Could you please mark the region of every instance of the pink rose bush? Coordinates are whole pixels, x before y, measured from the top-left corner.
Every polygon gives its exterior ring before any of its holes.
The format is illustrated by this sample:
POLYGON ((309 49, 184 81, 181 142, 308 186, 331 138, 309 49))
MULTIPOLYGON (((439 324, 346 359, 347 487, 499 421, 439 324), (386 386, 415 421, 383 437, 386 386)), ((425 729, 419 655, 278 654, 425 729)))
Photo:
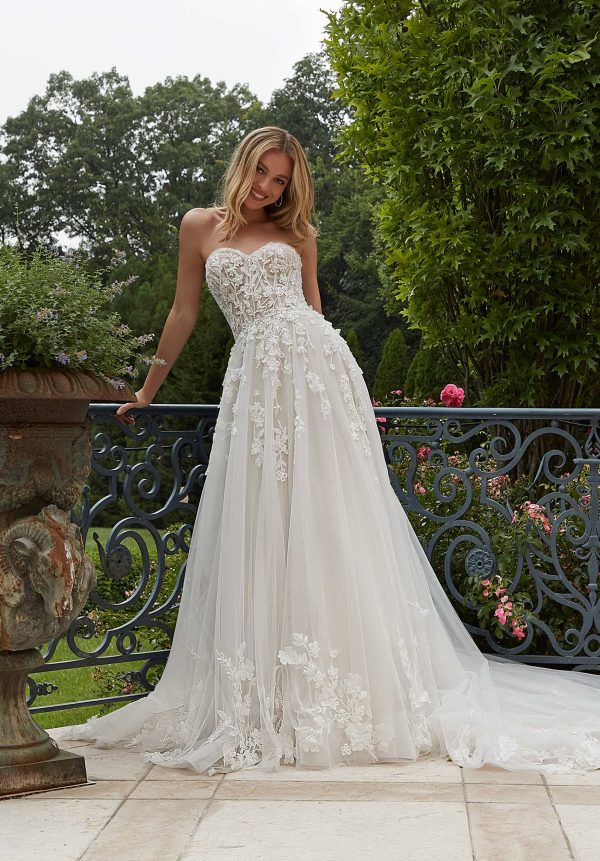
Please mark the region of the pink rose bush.
POLYGON ((465 397, 465 393, 463 389, 453 384, 447 384, 442 390, 440 394, 440 399, 443 405, 447 407, 458 407, 462 406, 465 397))
MULTIPOLYGON (((530 475, 517 476, 515 468, 506 473, 507 464, 490 456, 474 463, 468 461, 474 445, 490 452, 485 436, 463 444, 441 437, 437 421, 428 429, 429 418, 387 418, 386 434, 407 437, 406 453, 398 447, 392 468, 407 492, 412 491, 413 510, 406 512, 424 546, 435 540, 432 561, 436 570, 442 570, 450 542, 465 529, 463 525, 442 530, 439 524, 461 509, 472 490, 471 502, 462 517, 481 527, 489 537, 496 567, 486 578, 468 575, 464 559, 470 546, 466 543, 452 552, 450 576, 455 587, 466 603, 455 602, 456 609, 464 621, 488 630, 495 641, 506 647, 521 647, 526 644, 528 653, 554 655, 553 647, 545 631, 534 623, 538 618, 550 629, 559 644, 569 645, 568 631, 581 626, 581 613, 573 602, 562 605, 540 590, 538 579, 548 577, 551 591, 572 595, 575 588, 588 601, 590 593, 590 578, 587 563, 576 555, 572 537, 581 534, 593 500, 589 488, 589 466, 585 463, 576 473, 564 472, 553 482, 543 477, 532 486, 530 475), (566 583, 557 582, 555 565, 559 567, 566 583), (568 498, 566 502, 555 495, 557 490, 568 498)), ((379 406, 410 407, 463 407, 465 391, 450 382, 440 390, 440 400, 409 398, 402 389, 392 390, 379 406)))
POLYGON ((525 603, 529 601, 529 596, 527 592, 509 593, 509 579, 497 573, 495 576, 482 579, 478 576, 469 577, 470 585, 464 596, 477 607, 477 616, 480 622, 494 633, 499 641, 505 637, 514 638, 519 642, 525 639, 528 626, 528 614, 525 603))

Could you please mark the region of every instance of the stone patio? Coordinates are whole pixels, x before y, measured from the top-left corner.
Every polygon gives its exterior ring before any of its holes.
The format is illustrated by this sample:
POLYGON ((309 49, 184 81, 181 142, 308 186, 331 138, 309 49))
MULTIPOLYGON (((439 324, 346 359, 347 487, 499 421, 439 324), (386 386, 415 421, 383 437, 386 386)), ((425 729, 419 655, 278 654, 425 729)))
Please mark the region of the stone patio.
MULTIPOLYGON (((214 777, 149 765, 138 752, 99 750, 72 741, 61 746, 85 753, 90 785, 0 801, 0 844, 5 861, 185 861, 224 859, 251 861, 382 861, 390 859, 417 861, 598 861, 600 857, 600 771, 580 776, 562 775, 545 779, 534 773, 512 773, 497 769, 465 770, 450 762, 427 760, 401 766, 385 764, 359 768, 342 767, 325 770, 300 770, 284 765, 279 773, 253 769, 214 777)), ((60 729, 50 732, 60 742, 60 729)))

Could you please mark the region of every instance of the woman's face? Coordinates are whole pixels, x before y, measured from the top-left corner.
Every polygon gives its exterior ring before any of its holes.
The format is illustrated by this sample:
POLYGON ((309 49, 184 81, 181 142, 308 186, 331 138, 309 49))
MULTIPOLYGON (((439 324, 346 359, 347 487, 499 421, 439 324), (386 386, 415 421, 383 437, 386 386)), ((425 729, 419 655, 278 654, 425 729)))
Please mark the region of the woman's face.
POLYGON ((260 156, 251 190, 244 203, 249 208, 255 210, 262 208, 277 201, 290 180, 293 166, 293 162, 290 156, 275 149, 269 149, 260 156))

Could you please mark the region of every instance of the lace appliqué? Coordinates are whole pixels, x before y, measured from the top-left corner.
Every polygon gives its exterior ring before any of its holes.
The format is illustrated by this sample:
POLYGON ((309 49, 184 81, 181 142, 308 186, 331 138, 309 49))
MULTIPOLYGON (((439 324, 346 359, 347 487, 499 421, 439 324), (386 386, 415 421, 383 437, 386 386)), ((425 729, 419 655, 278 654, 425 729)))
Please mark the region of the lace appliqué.
MULTIPOLYGON (((276 682, 272 708, 269 697, 265 703, 272 713, 272 726, 285 762, 292 763, 296 752, 292 736, 294 732, 302 750, 319 752, 333 726, 343 729, 345 740, 339 748, 342 755, 347 758, 354 751, 370 751, 376 761, 375 750, 385 753, 392 738, 391 726, 381 723, 373 727, 368 694, 358 673, 349 673, 341 679, 334 661, 340 651, 332 647, 329 651, 330 663, 325 671, 318 664, 321 647, 317 641, 310 642, 306 634, 293 634, 293 643, 279 651, 275 675, 278 679, 284 667, 298 667, 317 693, 317 703, 298 726, 291 727, 289 716, 284 715, 284 700, 280 682, 276 682)), ((264 735, 251 717, 259 711, 256 703, 257 687, 255 664, 246 657, 246 642, 241 642, 234 660, 219 650, 214 654, 226 674, 228 684, 223 686, 232 705, 231 711, 217 710, 219 721, 206 743, 223 737, 223 767, 208 769, 209 775, 253 766, 262 760, 264 735)), ((181 719, 174 719, 158 747, 163 751, 146 755, 154 762, 168 762, 184 750, 189 728, 183 716, 185 711, 182 706, 181 719)), ((141 735, 150 733, 155 726, 146 725, 132 742, 137 744, 141 735)))
POLYGON ((306 723, 297 727, 296 731, 301 749, 311 752, 319 751, 326 736, 334 725, 344 730, 346 741, 341 747, 341 754, 348 757, 354 751, 366 750, 372 753, 377 745, 384 745, 379 749, 385 749, 390 739, 390 734, 383 725, 378 725, 374 731, 368 693, 362 686, 362 679, 357 673, 349 673, 340 680, 338 668, 333 663, 340 651, 332 647, 329 652, 330 662, 326 671, 322 670, 317 662, 321 649, 317 641, 309 642, 306 635, 298 633, 293 635, 293 644, 278 652, 280 663, 298 668, 314 687, 317 701, 311 710, 306 723))
MULTIPOLYGON (((273 468, 277 480, 283 482, 288 478, 287 460, 290 429, 280 419, 281 407, 278 397, 283 375, 292 376, 294 354, 300 358, 308 389, 319 398, 322 420, 329 419, 332 408, 325 383, 313 368, 319 365, 318 348, 331 369, 337 371, 336 356, 340 356, 345 363, 347 372, 335 377, 348 407, 351 436, 360 442, 366 455, 372 455, 367 432, 367 411, 358 391, 353 392, 351 384, 362 372, 338 329, 307 303, 302 290, 301 259, 292 247, 282 242, 270 242, 250 254, 224 247, 215 250, 208 258, 206 268, 208 287, 227 319, 236 340, 223 384, 222 404, 224 408, 232 402, 231 414, 222 418, 225 433, 233 436, 237 432, 239 394, 247 378, 242 368, 247 344, 254 343, 254 365, 270 388, 269 401, 273 414, 272 422, 266 414, 266 390, 261 403, 259 391, 254 392, 255 401, 249 406, 252 429, 251 452, 259 469, 264 467, 265 444, 270 443, 274 452, 273 468), (312 327, 319 337, 310 339, 312 327)), ((295 443, 305 430, 306 417, 303 413, 307 406, 296 388, 294 403, 293 438, 295 443)))
POLYGON ((372 451, 367 432, 367 425, 364 408, 360 401, 357 401, 352 391, 348 375, 342 374, 340 378, 340 384, 344 400, 347 406, 350 417, 350 429, 353 439, 357 440, 361 442, 366 456, 372 456, 372 451))

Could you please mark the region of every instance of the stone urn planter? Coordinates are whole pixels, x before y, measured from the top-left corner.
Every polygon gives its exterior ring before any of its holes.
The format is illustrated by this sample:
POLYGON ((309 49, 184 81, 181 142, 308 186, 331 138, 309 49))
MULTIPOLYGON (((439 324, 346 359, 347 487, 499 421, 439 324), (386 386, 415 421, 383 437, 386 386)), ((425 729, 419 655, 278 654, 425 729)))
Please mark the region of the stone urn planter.
POLYGON ((0 797, 87 782, 84 758, 62 750, 33 720, 25 702, 25 680, 28 674, 44 665, 39 646, 64 633, 80 613, 96 580, 94 565, 85 554, 80 528, 70 522, 70 512, 80 495, 91 466, 90 422, 86 414, 90 402, 102 401, 118 402, 136 400, 129 386, 118 391, 98 376, 81 371, 32 369, 22 370, 8 369, 0 372, 0 797))

